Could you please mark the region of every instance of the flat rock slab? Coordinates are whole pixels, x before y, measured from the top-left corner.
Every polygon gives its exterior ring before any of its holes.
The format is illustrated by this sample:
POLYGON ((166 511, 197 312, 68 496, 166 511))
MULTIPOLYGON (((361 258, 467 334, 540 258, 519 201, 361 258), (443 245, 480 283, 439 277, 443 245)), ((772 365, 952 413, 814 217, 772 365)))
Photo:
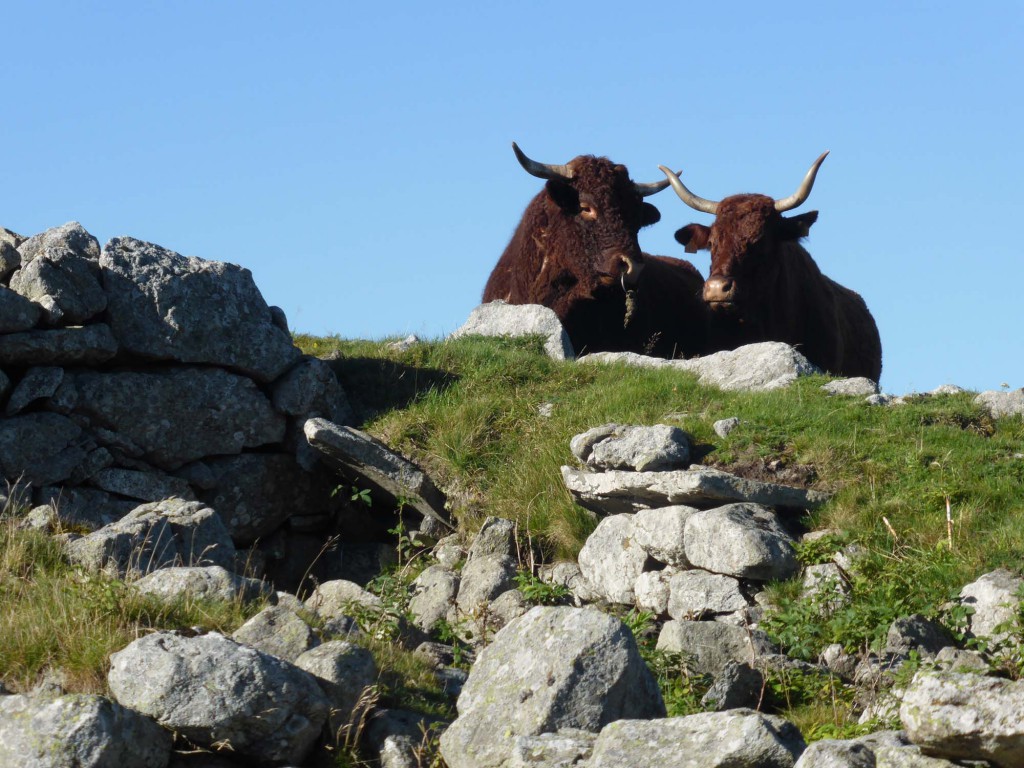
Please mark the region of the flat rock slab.
POLYGON ((592 756, 587 765, 593 768, 664 768, 668 766, 675 768, 792 768, 805 747, 805 742, 796 726, 780 717, 762 714, 749 709, 736 709, 725 712, 699 713, 694 715, 656 720, 620 720, 605 727, 595 741, 592 756))
POLYGON ((641 367, 658 368, 670 368, 696 374, 702 384, 714 386, 724 390, 743 391, 767 391, 787 386, 800 377, 823 373, 791 346, 781 342, 761 342, 740 347, 734 350, 718 352, 704 357, 685 360, 667 360, 626 352, 606 352, 590 354, 579 358, 579 362, 612 364, 617 363, 641 367))
POLYGON ((304 433, 309 444, 321 453, 327 464, 357 484, 360 488, 369 487, 373 501, 397 506, 400 500, 425 517, 431 517, 450 527, 450 517, 445 507, 445 496, 422 470, 410 461, 390 450, 386 445, 367 434, 351 427, 339 425, 322 418, 314 418, 305 422, 304 433))
POLYGON ((480 305, 474 309, 464 325, 452 334, 452 338, 470 335, 518 337, 523 336, 538 335, 546 338, 545 349, 551 358, 561 360, 574 358, 575 353, 568 335, 554 311, 542 305, 511 305, 501 300, 480 305))
POLYGON ((658 472, 635 472, 614 470, 596 473, 563 466, 561 470, 564 483, 579 505, 603 515, 637 512, 641 510, 682 504, 699 508, 708 508, 736 502, 749 502, 771 506, 811 510, 829 500, 829 495, 821 492, 746 479, 716 469, 693 466, 689 469, 658 472))
POLYGON ((28 331, 0 336, 0 365, 83 365, 88 366, 100 364, 113 358, 118 353, 118 344, 109 326, 99 323, 81 327, 28 331))

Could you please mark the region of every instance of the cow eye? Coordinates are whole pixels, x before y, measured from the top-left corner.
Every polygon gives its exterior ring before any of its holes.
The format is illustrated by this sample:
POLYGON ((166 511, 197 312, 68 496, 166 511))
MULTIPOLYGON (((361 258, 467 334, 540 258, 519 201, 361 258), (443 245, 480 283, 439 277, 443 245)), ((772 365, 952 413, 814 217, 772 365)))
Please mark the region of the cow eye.
POLYGON ((598 216, 596 208, 586 203, 580 203, 580 216, 584 219, 590 221, 596 220, 597 216, 598 216))

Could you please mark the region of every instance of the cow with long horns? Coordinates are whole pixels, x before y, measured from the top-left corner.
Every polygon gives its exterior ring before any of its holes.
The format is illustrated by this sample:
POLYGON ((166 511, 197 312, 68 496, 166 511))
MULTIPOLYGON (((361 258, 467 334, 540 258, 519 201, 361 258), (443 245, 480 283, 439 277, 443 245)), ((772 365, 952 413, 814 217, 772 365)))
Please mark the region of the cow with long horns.
POLYGON ((487 281, 482 301, 503 300, 512 304, 542 304, 552 309, 561 320, 577 353, 604 351, 632 351, 666 357, 691 356, 705 351, 705 311, 700 295, 704 279, 689 261, 643 254, 638 243, 638 230, 661 219, 659 211, 643 199, 668 187, 668 181, 640 185, 631 181, 626 167, 602 157, 580 156, 563 165, 548 165, 531 160, 513 143, 514 154, 525 171, 547 182, 528 205, 510 241, 487 281))
POLYGON ((881 344, 876 324, 860 295, 824 276, 807 251, 799 243, 819 216, 817 210, 785 218, 782 214, 805 203, 827 151, 814 162, 795 194, 780 200, 757 194, 739 194, 715 202, 694 195, 667 166, 659 166, 683 202, 693 209, 716 216, 712 225, 691 224, 676 231, 675 237, 689 254, 705 248, 711 251, 710 274, 703 287, 703 298, 709 309, 712 344, 718 349, 730 349, 744 344, 763 341, 783 341, 796 347, 814 364, 836 375, 865 376, 878 382, 882 366, 881 344))

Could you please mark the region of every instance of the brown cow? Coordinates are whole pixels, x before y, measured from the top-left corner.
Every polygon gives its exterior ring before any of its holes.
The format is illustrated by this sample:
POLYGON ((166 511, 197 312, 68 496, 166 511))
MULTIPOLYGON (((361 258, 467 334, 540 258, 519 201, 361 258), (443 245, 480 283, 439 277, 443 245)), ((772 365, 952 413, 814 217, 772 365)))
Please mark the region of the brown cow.
POLYGON ((503 300, 512 304, 542 304, 552 309, 562 322, 577 353, 604 351, 631 351, 667 357, 688 356, 705 351, 706 311, 700 298, 704 278, 688 261, 642 254, 638 241, 638 230, 661 219, 658 210, 642 198, 665 189, 669 183, 637 184, 631 180, 626 167, 602 157, 578 156, 565 165, 548 165, 532 161, 513 143, 515 155, 525 171, 547 181, 544 189, 533 198, 485 286, 483 301, 503 300))
POLYGON ((711 343, 718 349, 731 349, 744 344, 763 341, 782 341, 797 347, 812 363, 836 375, 863 376, 878 381, 882 367, 880 339, 876 325, 861 296, 823 275, 807 251, 799 243, 819 216, 817 211, 784 218, 781 213, 799 206, 809 197, 818 169, 829 152, 825 152, 815 161, 796 193, 780 201, 758 194, 735 195, 716 202, 701 198, 690 192, 670 169, 660 166, 681 199, 693 209, 717 216, 711 227, 693 223, 677 231, 675 236, 689 254, 705 248, 711 251, 710 275, 703 287, 703 297, 710 310, 711 343))

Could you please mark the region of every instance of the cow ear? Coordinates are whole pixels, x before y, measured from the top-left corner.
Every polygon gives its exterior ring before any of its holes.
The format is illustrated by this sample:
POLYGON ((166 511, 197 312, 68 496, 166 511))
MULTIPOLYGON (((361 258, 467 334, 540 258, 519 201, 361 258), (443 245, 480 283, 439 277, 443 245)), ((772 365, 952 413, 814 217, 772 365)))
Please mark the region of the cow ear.
POLYGON ((811 226, 817 221, 819 211, 812 211, 795 216, 783 218, 782 239, 798 239, 808 236, 811 226))
POLYGON ((549 195, 559 207, 565 212, 573 215, 579 211, 580 202, 577 190, 570 184, 557 179, 553 179, 546 182, 546 189, 549 195))
POLYGON ((645 227, 656 223, 660 221, 661 217, 660 211, 653 204, 642 202, 641 227, 645 227))
POLYGON ((705 225, 695 224, 690 224, 676 231, 675 235, 675 239, 685 247, 685 252, 690 253, 695 253, 699 250, 704 249, 709 249, 710 235, 711 229, 705 225))

